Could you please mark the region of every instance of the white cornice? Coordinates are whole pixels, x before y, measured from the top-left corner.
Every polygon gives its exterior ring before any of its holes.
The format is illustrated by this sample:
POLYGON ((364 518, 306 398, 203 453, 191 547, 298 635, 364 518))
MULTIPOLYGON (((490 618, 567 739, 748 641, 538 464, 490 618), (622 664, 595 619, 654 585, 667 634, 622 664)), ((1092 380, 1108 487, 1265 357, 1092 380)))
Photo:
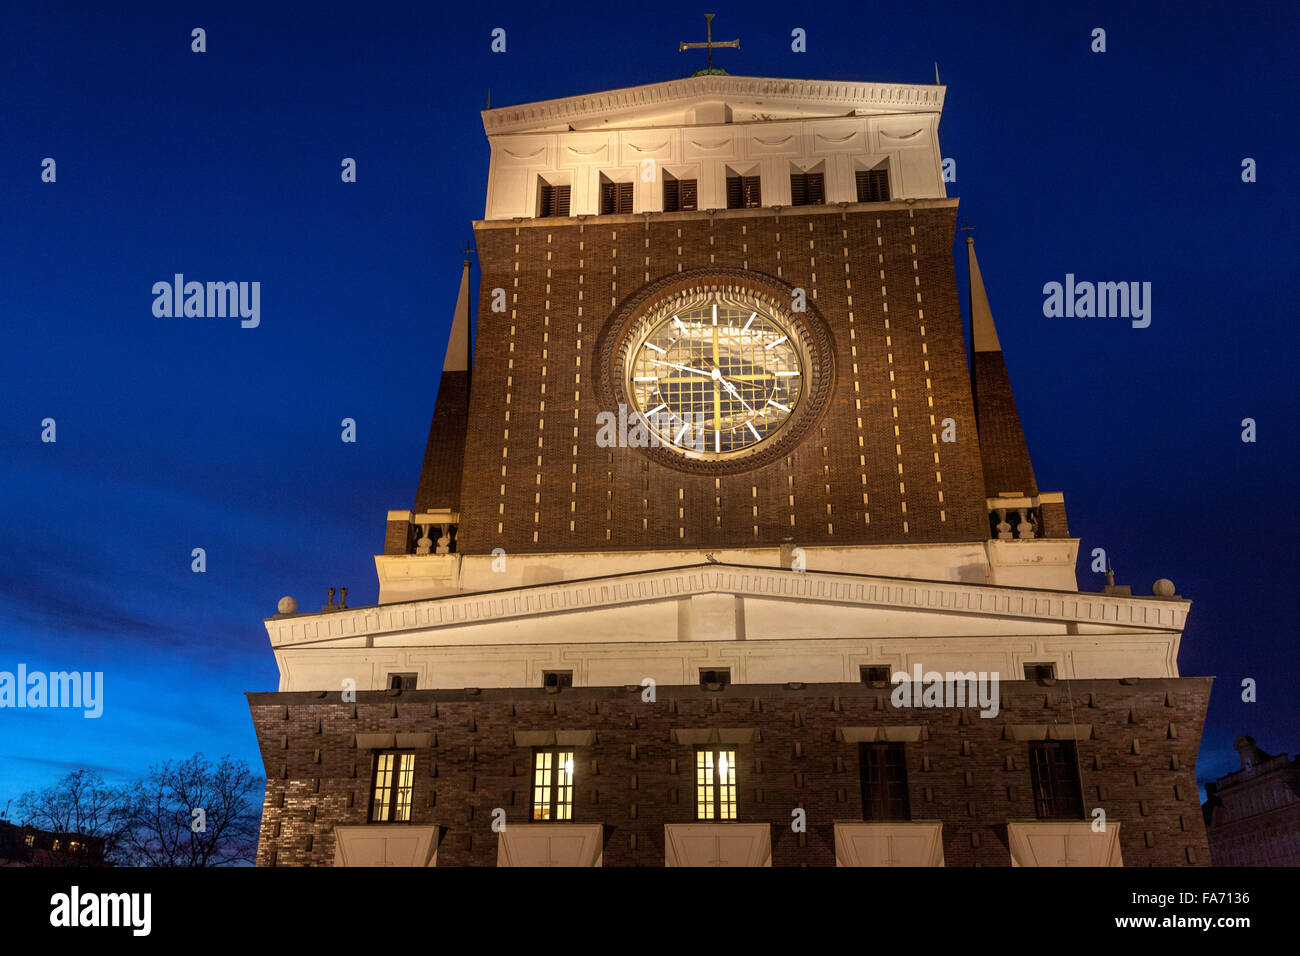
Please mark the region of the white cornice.
POLYGON ((489 135, 530 130, 552 129, 578 120, 589 121, 622 113, 683 106, 694 100, 723 97, 770 106, 829 107, 845 112, 941 112, 946 88, 939 86, 706 75, 596 93, 535 102, 481 111, 485 132, 489 135))
POLYGON ((453 627, 684 598, 713 592, 747 597, 876 608, 1181 631, 1191 602, 845 574, 719 564, 705 564, 480 593, 312 614, 277 616, 264 621, 273 648, 350 638, 392 636, 408 631, 453 627))

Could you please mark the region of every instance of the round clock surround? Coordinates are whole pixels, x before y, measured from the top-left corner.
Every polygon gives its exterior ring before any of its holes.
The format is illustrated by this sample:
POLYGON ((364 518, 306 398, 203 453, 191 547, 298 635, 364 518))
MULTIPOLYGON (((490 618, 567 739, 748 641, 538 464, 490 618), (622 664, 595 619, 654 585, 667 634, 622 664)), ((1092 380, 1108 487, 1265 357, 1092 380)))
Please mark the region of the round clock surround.
POLYGON ((641 288, 614 312, 599 338, 603 391, 612 408, 625 404, 629 418, 634 412, 645 416, 653 441, 639 450, 661 464, 692 473, 723 474, 752 470, 790 453, 825 409, 833 381, 833 353, 829 330, 810 303, 804 312, 794 312, 795 289, 772 277, 741 270, 702 270, 670 276, 641 288))

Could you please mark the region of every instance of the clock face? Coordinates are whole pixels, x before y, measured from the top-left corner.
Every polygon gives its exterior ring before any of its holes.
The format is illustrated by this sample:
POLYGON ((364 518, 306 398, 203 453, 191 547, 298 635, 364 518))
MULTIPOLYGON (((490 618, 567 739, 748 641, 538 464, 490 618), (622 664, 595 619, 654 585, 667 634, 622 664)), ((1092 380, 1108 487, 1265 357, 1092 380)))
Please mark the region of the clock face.
POLYGON ((713 296, 664 315, 634 342, 629 354, 627 387, 634 410, 641 413, 664 445, 689 457, 713 459, 746 456, 778 434, 795 413, 804 392, 805 363, 796 333, 767 311, 721 296, 713 296))

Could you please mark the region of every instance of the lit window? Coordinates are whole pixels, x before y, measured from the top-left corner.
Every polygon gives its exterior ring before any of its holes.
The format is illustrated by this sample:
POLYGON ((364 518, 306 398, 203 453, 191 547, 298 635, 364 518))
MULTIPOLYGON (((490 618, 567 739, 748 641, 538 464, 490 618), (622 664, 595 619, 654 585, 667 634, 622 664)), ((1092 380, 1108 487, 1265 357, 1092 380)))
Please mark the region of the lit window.
POLYGON ((697 820, 735 820, 737 815, 736 798, 736 754, 734 750, 718 749, 700 749, 696 755, 697 795, 697 820))
POLYGON ((376 754, 371 816, 371 822, 409 822, 411 815, 414 769, 414 754, 391 751, 376 754))
POLYGON ((35 836, 31 834, 27 834, 25 838, 25 842, 28 847, 34 847, 35 843, 35 836))
POLYGON ((534 755, 533 804, 532 817, 533 821, 563 821, 572 819, 574 768, 574 755, 572 751, 549 749, 536 751, 534 755))

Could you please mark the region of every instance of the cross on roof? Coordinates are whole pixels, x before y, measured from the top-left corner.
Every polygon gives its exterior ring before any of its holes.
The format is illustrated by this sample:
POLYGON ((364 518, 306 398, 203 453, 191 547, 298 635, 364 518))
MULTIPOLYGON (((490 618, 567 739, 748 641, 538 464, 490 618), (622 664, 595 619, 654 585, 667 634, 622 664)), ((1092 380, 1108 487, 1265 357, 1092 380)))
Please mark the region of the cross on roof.
POLYGON ((679 46, 679 52, 684 52, 691 49, 705 48, 707 52, 707 66, 705 71, 698 71, 695 75, 715 73, 712 67, 712 51, 714 47, 726 47, 740 49, 740 44, 739 40, 713 42, 711 34, 711 22, 715 15, 714 13, 704 14, 706 21, 706 42, 681 42, 679 46))
POLYGON ((976 230, 977 227, 971 226, 969 223, 969 219, 964 219, 965 224, 957 227, 958 231, 963 231, 967 233, 967 237, 969 238, 969 233, 976 230))

